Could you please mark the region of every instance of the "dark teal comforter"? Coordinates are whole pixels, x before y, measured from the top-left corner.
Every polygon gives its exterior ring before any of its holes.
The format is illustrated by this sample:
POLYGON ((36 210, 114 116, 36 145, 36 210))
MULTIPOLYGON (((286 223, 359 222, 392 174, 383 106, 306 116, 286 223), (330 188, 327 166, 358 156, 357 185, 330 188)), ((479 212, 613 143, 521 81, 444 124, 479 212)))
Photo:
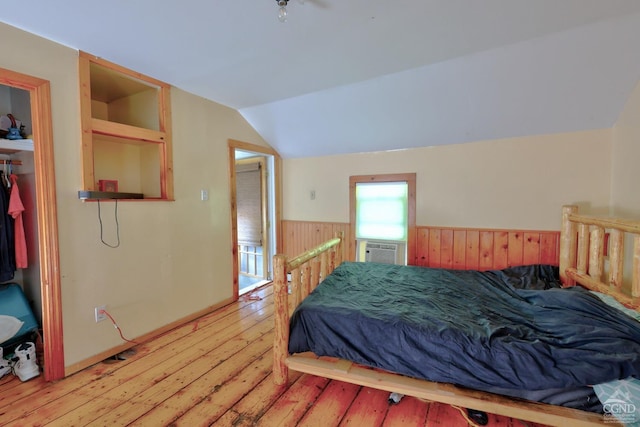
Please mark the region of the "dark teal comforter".
POLYGON ((332 356, 418 378, 455 384, 480 390, 503 389, 542 390, 590 385, 633 376, 640 377, 640 323, 601 302, 598 298, 580 288, 559 289, 556 266, 532 266, 485 272, 437 269, 369 263, 345 263, 339 266, 298 308, 291 318, 289 352, 311 351, 318 355, 332 356))

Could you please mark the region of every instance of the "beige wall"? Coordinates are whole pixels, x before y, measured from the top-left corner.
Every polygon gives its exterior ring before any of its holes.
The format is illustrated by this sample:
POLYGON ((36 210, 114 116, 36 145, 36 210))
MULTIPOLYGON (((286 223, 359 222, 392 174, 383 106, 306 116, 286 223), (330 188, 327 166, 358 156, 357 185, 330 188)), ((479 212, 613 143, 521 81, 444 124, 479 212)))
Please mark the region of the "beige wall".
POLYGON ((640 183, 640 168, 638 164, 640 157, 640 82, 639 82, 630 96, 613 130, 611 197, 612 213, 617 216, 640 218, 640 193, 638 184, 640 183))
MULTIPOLYGON (((62 289, 65 365, 73 365, 122 343, 116 331, 108 321, 96 324, 94 320, 94 306, 105 304, 127 337, 134 338, 231 297, 232 292, 230 207, 227 139, 231 138, 261 145, 267 145, 236 111, 179 90, 172 90, 175 202, 122 202, 118 204, 121 246, 114 250, 100 243, 97 203, 78 201, 77 192, 81 187, 79 99, 77 51, 0 24, 0 40, 11 40, 12 54, 0 56, 0 67, 49 80, 51 89, 62 289), (201 188, 209 189, 210 198, 205 203, 199 200, 201 188)), ((113 243, 115 239, 113 202, 101 203, 105 240, 113 243)))
MULTIPOLYGON (((637 164, 640 157, 640 81, 638 83, 627 102, 613 129, 611 196, 611 214, 615 216, 640 219, 640 191, 638 185, 640 181, 640 169, 637 164)), ((625 240, 624 284, 630 289, 633 261, 633 241, 630 237, 625 240)))
POLYGON ((559 229, 561 205, 569 203, 577 203, 588 206, 591 213, 607 213, 609 194, 611 130, 595 131, 536 136, 398 151, 312 158, 290 159, 283 161, 284 200, 283 219, 340 222, 349 222, 349 200, 348 183, 350 175, 417 172, 417 225, 488 227, 492 228, 559 229), (310 190, 315 190, 316 200, 310 200, 310 190))

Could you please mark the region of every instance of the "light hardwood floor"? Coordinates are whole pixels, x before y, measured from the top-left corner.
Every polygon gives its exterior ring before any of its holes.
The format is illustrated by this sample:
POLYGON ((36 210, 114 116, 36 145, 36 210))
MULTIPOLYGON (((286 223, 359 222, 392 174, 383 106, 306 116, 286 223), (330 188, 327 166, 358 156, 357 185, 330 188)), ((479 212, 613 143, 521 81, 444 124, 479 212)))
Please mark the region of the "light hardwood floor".
MULTIPOLYGON (((175 329, 153 340, 136 345, 134 353, 125 360, 106 360, 55 383, 45 383, 41 377, 22 383, 12 374, 0 379, 0 426, 115 426, 120 425, 143 426, 323 426, 441 426, 452 427, 469 425, 458 410, 447 405, 423 402, 406 396, 398 405, 388 405, 388 393, 312 376, 290 373, 290 386, 282 388, 275 387, 271 378, 273 318, 271 286, 266 286, 211 314, 175 329)), ((538 425, 489 414, 490 426, 519 427, 538 425)), ((120 325, 125 335, 127 325, 120 325)))

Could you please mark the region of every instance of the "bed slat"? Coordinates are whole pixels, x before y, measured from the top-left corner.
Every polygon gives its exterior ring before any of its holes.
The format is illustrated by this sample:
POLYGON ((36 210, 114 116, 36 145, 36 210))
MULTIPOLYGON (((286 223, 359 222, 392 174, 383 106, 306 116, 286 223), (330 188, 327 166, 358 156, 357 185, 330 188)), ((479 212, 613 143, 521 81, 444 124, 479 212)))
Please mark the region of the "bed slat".
POLYGON ((603 251, 604 245, 604 228, 593 226, 590 233, 589 250, 589 275, 593 278, 599 281, 602 280, 602 276, 604 269, 604 255, 603 251))
POLYGON ((620 291, 622 290, 623 278, 624 245, 624 233, 616 229, 612 229, 610 234, 609 241, 609 263, 610 267, 609 284, 616 289, 620 291))
POLYGON ((587 267, 589 263, 589 226, 585 224, 578 224, 578 237, 577 260, 577 270, 581 273, 587 273, 587 267))

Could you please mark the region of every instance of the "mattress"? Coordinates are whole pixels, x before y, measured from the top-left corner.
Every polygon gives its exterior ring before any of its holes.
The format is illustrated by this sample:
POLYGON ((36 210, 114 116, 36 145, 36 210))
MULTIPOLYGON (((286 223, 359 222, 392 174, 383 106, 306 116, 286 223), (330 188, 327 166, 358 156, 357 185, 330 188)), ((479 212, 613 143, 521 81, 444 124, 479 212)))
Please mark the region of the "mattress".
POLYGON ((0 315, 15 317, 23 324, 11 338, 0 343, 4 351, 5 355, 10 351, 18 344, 24 341, 32 338, 33 333, 37 331, 39 327, 38 323, 24 294, 21 287, 17 284, 13 283, 9 284, 4 284, 0 285, 0 315))
POLYGON ((640 375, 640 323, 606 304, 594 295, 578 287, 560 289, 557 266, 527 266, 487 272, 439 269, 370 263, 344 262, 298 306, 291 319, 289 353, 312 351, 317 355, 343 358, 360 364, 432 381, 452 383, 463 387, 521 397, 538 396, 531 400, 546 401, 541 397, 561 391, 592 393, 590 385, 640 375))

